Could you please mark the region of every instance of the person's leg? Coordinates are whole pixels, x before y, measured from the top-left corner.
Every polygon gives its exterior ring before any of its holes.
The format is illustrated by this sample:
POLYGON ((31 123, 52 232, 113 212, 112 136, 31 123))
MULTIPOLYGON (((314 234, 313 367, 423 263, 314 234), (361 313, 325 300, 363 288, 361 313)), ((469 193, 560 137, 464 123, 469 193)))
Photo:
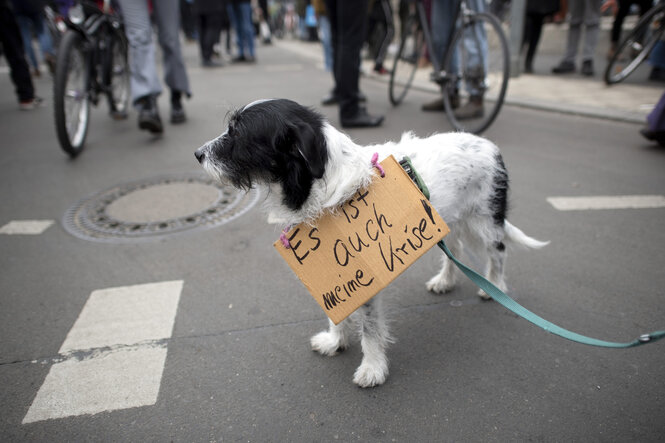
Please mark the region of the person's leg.
POLYGON ((244 45, 247 51, 246 54, 249 60, 255 59, 255 48, 254 41, 255 37, 253 24, 252 21, 252 11, 251 2, 248 1, 240 3, 239 7, 241 15, 241 26, 244 38, 244 45))
MULTIPOLYGON (((444 62, 445 53, 447 49, 449 41, 454 35, 456 13, 457 11, 457 1, 453 0, 432 0, 431 21, 430 26, 434 53, 429 56, 435 59, 441 66, 444 62)), ((433 101, 423 104, 421 109, 424 111, 435 112, 442 112, 444 109, 443 98, 439 97, 433 101)), ((458 63, 457 54, 453 54, 450 69, 453 73, 458 71, 458 63)))
POLYGON ((360 54, 365 34, 365 20, 368 4, 368 0, 350 0, 349 2, 337 1, 337 11, 339 42, 338 41, 339 55, 336 59, 339 65, 337 89, 340 102, 340 115, 342 119, 354 116, 358 113, 358 100, 360 65, 360 54))
POLYGON ((147 1, 127 0, 118 0, 121 6, 126 35, 129 43, 130 81, 132 99, 134 103, 140 98, 151 95, 159 95, 162 91, 161 83, 158 76, 156 68, 155 48, 152 39, 152 32, 147 4, 147 1))
POLYGON ((39 75, 39 65, 32 44, 32 22, 28 16, 21 14, 16 14, 16 21, 19 27, 23 43, 22 46, 28 61, 34 70, 36 75, 39 75))
POLYGON ((178 0, 161 0, 157 2, 153 2, 153 11, 158 30, 158 37, 163 55, 163 62, 165 82, 172 91, 179 91, 187 95, 191 95, 189 83, 185 65, 182 55, 179 38, 180 11, 179 7, 178 0))
POLYGON ((35 97, 35 93, 33 84, 30 75, 29 67, 25 59, 21 34, 12 11, 6 7, 5 2, 0 2, 0 41, 3 47, 5 56, 10 67, 10 76, 15 87, 15 91, 19 102, 24 103, 32 101, 35 97))
POLYGON ((565 62, 574 63, 577 55, 581 33, 581 28, 584 21, 585 3, 586 0, 569 0, 569 10, 570 14, 569 29, 567 40, 566 51, 563 60, 565 62))
POLYGON ((239 61, 245 59, 244 48, 243 39, 244 41, 244 35, 242 31, 241 22, 241 15, 239 10, 236 4, 232 3, 228 3, 227 8, 228 13, 231 24, 236 34, 236 40, 238 53, 236 58, 234 59, 239 61))
POLYGON ((133 104, 139 110, 138 122, 139 128, 155 133, 161 133, 163 128, 156 101, 162 90, 156 67, 155 48, 152 38, 152 31, 148 9, 147 1, 127 0, 118 0, 121 7, 126 34, 129 44, 130 78, 130 86, 133 104))
POLYGON ((381 70, 389 47, 394 37, 395 32, 393 18, 393 11, 389 0, 376 0, 380 2, 382 11, 385 17, 385 25, 386 31, 378 51, 375 61, 375 66, 381 70))
POLYGON ((585 6, 584 18, 585 34, 584 43, 582 47, 582 73, 585 75, 593 75, 593 61, 600 31, 600 11, 602 0, 584 0, 585 6))

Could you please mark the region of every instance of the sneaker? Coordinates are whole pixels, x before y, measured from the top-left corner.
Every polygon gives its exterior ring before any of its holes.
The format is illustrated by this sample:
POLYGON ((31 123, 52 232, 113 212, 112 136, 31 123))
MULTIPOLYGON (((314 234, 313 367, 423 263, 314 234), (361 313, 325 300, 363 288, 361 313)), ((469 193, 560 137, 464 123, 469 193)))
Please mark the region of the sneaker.
POLYGON ((27 111, 33 110, 37 108, 45 106, 44 105, 44 101, 41 97, 36 96, 31 99, 27 100, 23 100, 19 102, 19 106, 20 110, 27 111))
POLYGON ((574 63, 569 61, 562 61, 560 64, 552 68, 552 73, 557 74, 561 74, 574 73, 576 69, 574 63))
POLYGON ((376 74, 383 75, 384 75, 391 73, 382 65, 376 65, 373 70, 376 74))
POLYGON ((464 120, 483 117, 484 113, 484 109, 483 100, 482 96, 471 96, 468 102, 457 110, 456 109, 455 116, 458 120, 464 120))
POLYGON ((594 74, 593 61, 591 60, 584 60, 582 64, 581 70, 581 74, 585 76, 593 76, 594 74))
POLYGON ((147 130, 153 134, 162 133, 163 131, 163 127, 161 119, 159 115, 155 96, 149 95, 138 99, 137 103, 139 106, 139 110, 138 125, 141 130, 147 130))

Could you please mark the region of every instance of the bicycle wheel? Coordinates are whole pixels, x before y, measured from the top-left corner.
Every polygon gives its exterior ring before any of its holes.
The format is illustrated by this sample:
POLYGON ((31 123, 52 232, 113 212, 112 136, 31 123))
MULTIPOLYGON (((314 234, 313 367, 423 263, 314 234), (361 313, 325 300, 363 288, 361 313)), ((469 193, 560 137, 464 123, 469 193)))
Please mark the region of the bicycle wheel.
POLYGON ((466 17, 464 26, 457 30, 444 57, 445 84, 443 98, 446 115, 456 130, 479 134, 489 127, 498 115, 504 101, 508 83, 510 67, 509 49, 506 37, 501 25, 495 17, 486 13, 476 13, 466 17))
POLYGON ((424 37, 419 25, 418 16, 412 15, 408 20, 406 25, 403 29, 404 33, 397 53, 395 56, 389 82, 389 98, 391 103, 396 106, 402 102, 412 83, 420 60, 423 54, 425 45, 424 37))
POLYGON ((119 120, 127 118, 130 98, 130 70, 127 57, 127 45, 125 40, 121 37, 114 34, 110 39, 108 50, 106 54, 107 60, 105 64, 105 76, 104 83, 109 105, 109 111, 112 118, 119 120))
POLYGON ((61 148, 72 158, 76 157, 83 149, 89 125, 90 107, 90 100, 87 89, 89 82, 89 73, 86 54, 83 46, 84 42, 82 36, 76 32, 70 30, 65 33, 61 41, 57 56, 54 84, 54 110, 56 131, 61 148))
POLYGON ((662 38, 665 31, 665 6, 659 6, 653 8, 642 17, 628 35, 620 44, 607 66, 604 77, 606 84, 610 85, 618 83, 622 81, 636 70, 639 65, 645 60, 656 43, 662 38))

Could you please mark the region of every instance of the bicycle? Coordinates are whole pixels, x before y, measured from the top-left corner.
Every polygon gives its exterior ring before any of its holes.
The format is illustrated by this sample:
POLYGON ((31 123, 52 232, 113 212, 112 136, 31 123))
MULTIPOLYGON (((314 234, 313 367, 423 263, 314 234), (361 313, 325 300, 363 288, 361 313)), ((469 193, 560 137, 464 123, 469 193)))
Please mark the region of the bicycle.
POLYGON ((645 13, 632 30, 619 45, 609 62, 604 75, 605 82, 609 85, 619 83, 633 73, 648 56, 658 41, 663 39, 665 32, 665 2, 660 2, 645 13))
POLYGON ((400 46, 395 56, 389 82, 389 100, 395 106, 401 104, 412 84, 418 70, 418 65, 427 48, 433 69, 429 79, 441 87, 445 112, 448 119, 455 129, 479 134, 488 128, 496 118, 503 104, 507 89, 510 67, 510 61, 508 41, 500 23, 491 13, 472 11, 466 4, 466 0, 460 0, 456 9, 456 25, 451 29, 448 45, 441 59, 435 56, 430 27, 422 0, 416 0, 410 7, 408 18, 403 22, 400 46), (483 98, 484 112, 475 118, 461 119, 455 113, 455 109, 464 105, 479 95, 483 98), (478 63, 478 54, 484 54, 484 63, 478 63))
POLYGON ((126 118, 129 106, 130 91, 129 86, 129 69, 127 55, 128 46, 121 18, 111 10, 110 0, 104 0, 102 5, 89 1, 80 1, 68 11, 68 16, 65 21, 67 28, 59 44, 54 81, 54 108, 56 132, 61 147, 72 159, 82 153, 90 122, 90 107, 98 104, 101 96, 107 96, 111 118, 118 120, 126 118))

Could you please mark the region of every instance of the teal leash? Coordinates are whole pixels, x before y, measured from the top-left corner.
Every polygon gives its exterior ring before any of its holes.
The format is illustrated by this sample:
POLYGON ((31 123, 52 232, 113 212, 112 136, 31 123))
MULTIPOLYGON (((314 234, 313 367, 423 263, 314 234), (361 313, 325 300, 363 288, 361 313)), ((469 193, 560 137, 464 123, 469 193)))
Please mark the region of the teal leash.
MULTIPOLYGON (((634 341, 626 343, 610 342, 596 339, 572 332, 546 320, 520 305, 489 281, 472 269, 460 262, 450 251, 442 239, 438 245, 452 262, 474 283, 488 294, 492 299, 517 315, 551 333, 572 341, 592 346, 610 348, 630 348, 654 342, 665 337, 665 331, 657 331, 642 335, 634 341)), ((399 163, 429 201, 429 190, 413 166, 409 158, 405 156, 399 163)))
POLYGON ((604 341, 578 334, 563 328, 546 320, 525 308, 519 304, 478 273, 462 263, 454 256, 448 248, 442 239, 438 245, 460 270, 474 283, 488 294, 492 299, 517 315, 551 333, 572 341, 593 346, 611 348, 629 348, 638 346, 657 341, 665 337, 665 331, 658 331, 642 335, 637 339, 631 342, 623 343, 604 341))

